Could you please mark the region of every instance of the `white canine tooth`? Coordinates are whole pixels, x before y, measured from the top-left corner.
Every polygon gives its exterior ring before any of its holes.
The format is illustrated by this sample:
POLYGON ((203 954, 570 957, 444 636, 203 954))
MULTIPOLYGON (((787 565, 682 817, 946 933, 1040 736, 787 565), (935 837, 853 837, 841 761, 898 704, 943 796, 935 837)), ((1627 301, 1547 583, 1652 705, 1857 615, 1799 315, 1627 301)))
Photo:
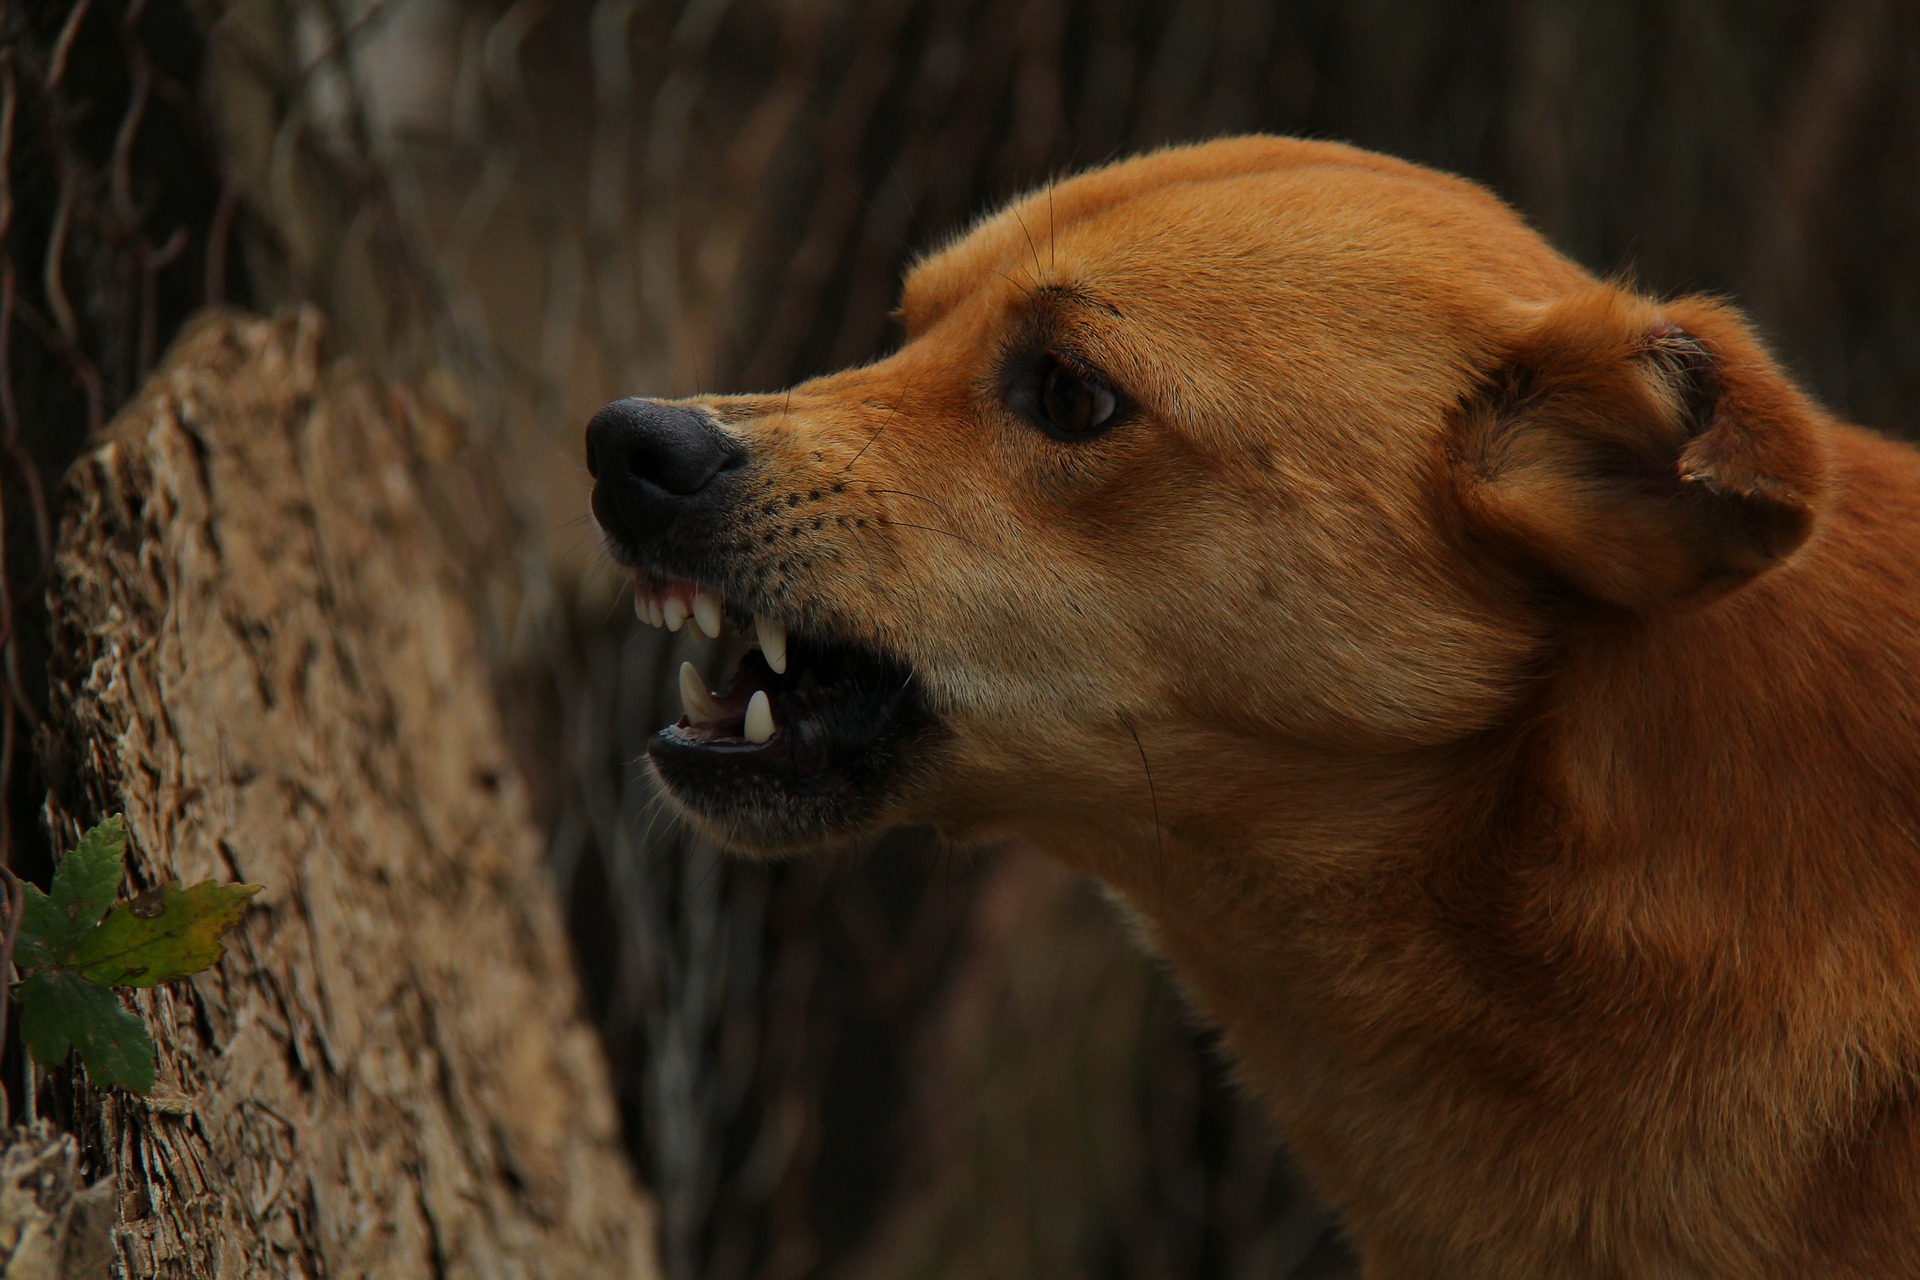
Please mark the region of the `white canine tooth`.
POLYGON ((692 611, 701 631, 711 638, 719 638, 722 627, 722 597, 706 588, 698 588, 693 595, 692 611))
POLYGON ((688 617, 689 611, 685 602, 676 594, 670 594, 665 599, 662 606, 665 627, 672 632, 678 632, 688 617))
POLYGON ((787 634, 783 624, 756 614, 754 620, 757 636, 765 661, 774 672, 784 674, 787 669, 787 634))
POLYGON ((773 735, 776 728, 767 694, 763 689, 752 694, 745 713, 743 728, 743 736, 747 741, 758 744, 767 742, 773 735))
POLYGON ((684 662, 679 672, 680 691, 684 712, 689 720, 697 724, 712 724, 722 722, 727 714, 707 688, 703 677, 695 665, 689 661, 684 662))

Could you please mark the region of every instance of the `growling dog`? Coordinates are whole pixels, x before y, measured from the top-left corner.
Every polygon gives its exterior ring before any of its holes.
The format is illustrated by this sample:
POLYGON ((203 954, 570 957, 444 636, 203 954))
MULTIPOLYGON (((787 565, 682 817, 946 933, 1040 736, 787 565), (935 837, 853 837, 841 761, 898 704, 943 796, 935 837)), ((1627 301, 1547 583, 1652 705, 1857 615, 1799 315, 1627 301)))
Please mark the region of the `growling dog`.
POLYGON ((1920 454, 1836 421, 1794 387, 1733 308, 1708 298, 1661 301, 1595 280, 1472 183, 1339 145, 1250 137, 1146 155, 1042 189, 920 262, 905 283, 897 354, 775 395, 614 403, 588 429, 594 509, 652 621, 758 635, 716 692, 689 666, 683 719, 652 739, 651 765, 681 811, 730 845, 771 852, 838 843, 901 821, 933 823, 957 840, 1020 837, 1112 886, 1180 976, 1345 1222, 1370 1279, 1920 1277, 1920 454))

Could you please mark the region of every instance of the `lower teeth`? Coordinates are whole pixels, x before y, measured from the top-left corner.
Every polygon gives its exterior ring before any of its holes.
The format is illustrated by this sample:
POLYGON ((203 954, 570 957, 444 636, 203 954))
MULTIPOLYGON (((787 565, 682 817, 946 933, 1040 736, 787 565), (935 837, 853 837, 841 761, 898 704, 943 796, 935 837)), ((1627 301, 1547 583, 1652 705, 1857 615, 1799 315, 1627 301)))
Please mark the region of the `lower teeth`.
POLYGON ((770 741, 776 727, 771 710, 770 701, 764 690, 757 690, 750 699, 745 714, 742 735, 747 741, 758 744, 770 741))

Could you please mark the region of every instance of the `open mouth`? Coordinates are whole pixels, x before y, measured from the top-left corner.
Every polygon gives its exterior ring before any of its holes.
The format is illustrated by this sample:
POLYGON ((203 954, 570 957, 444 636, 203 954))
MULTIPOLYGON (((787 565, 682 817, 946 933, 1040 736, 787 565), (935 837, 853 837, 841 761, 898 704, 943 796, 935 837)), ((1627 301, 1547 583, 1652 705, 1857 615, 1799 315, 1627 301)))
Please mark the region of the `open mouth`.
POLYGON ((719 651, 731 668, 714 689, 693 662, 683 663, 679 677, 683 714, 677 722, 654 733, 648 754, 668 791, 687 808, 745 839, 780 843, 825 838, 870 821, 892 789, 905 748, 929 723, 908 665, 868 645, 832 639, 732 605, 716 591, 697 584, 639 574, 635 580, 635 609, 641 619, 676 631, 687 625, 699 636, 724 640, 719 651))

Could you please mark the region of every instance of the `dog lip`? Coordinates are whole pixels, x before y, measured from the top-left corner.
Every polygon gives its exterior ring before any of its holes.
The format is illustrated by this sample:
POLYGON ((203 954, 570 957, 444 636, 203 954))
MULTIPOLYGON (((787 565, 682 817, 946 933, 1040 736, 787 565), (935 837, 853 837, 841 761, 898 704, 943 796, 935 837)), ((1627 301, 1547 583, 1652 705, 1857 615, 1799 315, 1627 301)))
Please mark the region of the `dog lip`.
MULTIPOLYGON (((715 571, 714 566, 691 563, 668 564, 657 555, 640 550, 618 532, 601 525, 603 546, 610 557, 629 577, 636 594, 670 588, 705 589, 722 598, 740 615, 761 614, 793 625, 788 611, 760 597, 750 582, 728 581, 733 575, 715 571)), ((683 561, 688 557, 674 557, 683 561)))

